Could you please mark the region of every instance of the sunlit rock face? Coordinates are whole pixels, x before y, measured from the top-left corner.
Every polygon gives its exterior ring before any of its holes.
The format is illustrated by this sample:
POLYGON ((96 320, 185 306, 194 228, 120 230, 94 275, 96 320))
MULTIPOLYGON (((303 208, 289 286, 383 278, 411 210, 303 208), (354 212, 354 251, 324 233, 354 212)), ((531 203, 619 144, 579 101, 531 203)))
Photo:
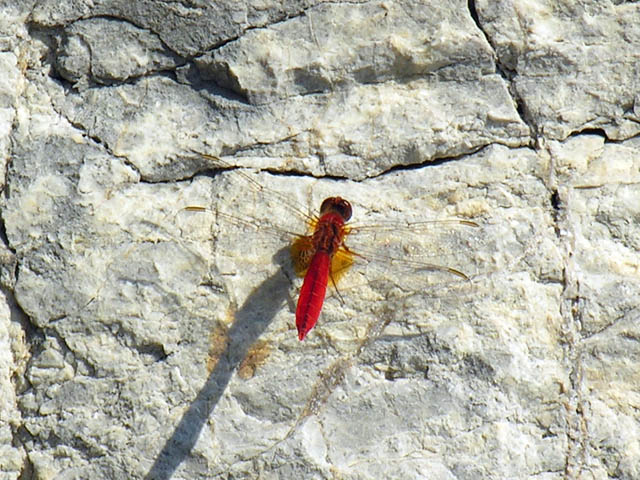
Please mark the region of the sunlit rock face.
POLYGON ((638 106, 639 3, 618 1, 334 2, 68 2, 28 2, 0 7, 0 424, 0 477, 5 478, 270 478, 321 479, 640 478, 640 425, 637 411, 640 274, 640 154, 638 106), (299 342, 294 317, 300 284, 287 251, 292 240, 309 232, 322 200, 332 195, 347 198, 354 209, 345 243, 355 262, 330 288, 316 326, 299 342))

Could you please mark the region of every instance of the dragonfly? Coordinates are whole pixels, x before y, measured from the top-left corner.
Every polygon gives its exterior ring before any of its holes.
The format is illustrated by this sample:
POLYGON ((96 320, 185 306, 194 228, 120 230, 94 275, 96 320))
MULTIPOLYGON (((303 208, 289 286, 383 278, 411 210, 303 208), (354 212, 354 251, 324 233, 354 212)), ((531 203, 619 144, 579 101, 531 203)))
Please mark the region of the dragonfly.
MULTIPOLYGON (((359 226, 350 224, 353 208, 350 202, 341 196, 326 197, 321 204, 318 215, 310 215, 283 193, 269 188, 245 173, 239 172, 238 178, 261 197, 270 196, 306 225, 306 231, 302 233, 290 231, 267 222, 219 211, 214 212, 222 222, 251 227, 265 235, 270 231, 290 238, 290 254, 295 274, 304 279, 296 307, 295 320, 299 341, 304 340, 317 323, 321 313, 329 284, 333 286, 342 302, 337 283, 355 263, 388 265, 395 264, 410 269, 428 271, 469 281, 469 276, 455 268, 405 257, 381 255, 363 247, 354 250, 348 246, 348 239, 359 234, 371 239, 383 232, 409 232, 413 234, 442 227, 478 227, 478 223, 463 219, 432 220, 406 223, 390 222, 359 226)), ((229 169, 233 168, 221 159, 207 154, 197 153, 213 164, 229 169)), ((205 212, 211 210, 204 206, 188 205, 183 210, 191 212, 205 212)))

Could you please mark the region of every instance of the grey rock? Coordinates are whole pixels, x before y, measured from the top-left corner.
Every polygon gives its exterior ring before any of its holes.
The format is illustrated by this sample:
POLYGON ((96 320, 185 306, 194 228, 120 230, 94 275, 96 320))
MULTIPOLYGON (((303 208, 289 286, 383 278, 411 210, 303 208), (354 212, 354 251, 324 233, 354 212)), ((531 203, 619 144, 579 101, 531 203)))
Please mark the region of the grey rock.
POLYGON ((488 75, 478 80, 439 84, 431 80, 417 80, 403 84, 362 85, 329 95, 296 97, 290 102, 282 102, 254 107, 217 97, 214 104, 188 87, 164 78, 150 79, 142 85, 117 87, 103 91, 87 91, 72 99, 63 99, 60 109, 90 135, 105 143, 114 154, 127 156, 139 170, 143 178, 152 181, 176 180, 186 178, 204 169, 216 167, 210 162, 205 162, 193 151, 256 162, 265 157, 285 158, 287 163, 283 168, 308 171, 316 175, 350 176, 359 179, 376 175, 396 165, 406 165, 464 154, 493 143, 520 146, 529 142, 529 129, 519 118, 503 81, 497 75, 488 75), (97 111, 102 121, 94 122, 97 111))
POLYGON ((16 442, 17 433, 23 424, 22 412, 18 405, 18 397, 24 387, 24 377, 29 355, 23 327, 18 320, 19 310, 10 294, 6 294, 3 287, 0 291, 0 475, 6 478, 17 478, 24 466, 26 454, 25 449, 16 442))
POLYGON ((535 130, 547 138, 565 139, 573 132, 594 129, 603 129, 608 138, 620 140, 633 137, 640 132, 640 117, 638 113, 638 94, 640 79, 637 68, 640 54, 640 26, 636 20, 640 14, 640 5, 635 2, 615 2, 592 0, 577 3, 569 0, 553 0, 531 3, 508 0, 494 1, 476 1, 479 16, 490 41, 495 47, 502 65, 513 77, 513 86, 528 121, 535 130))
POLYGON ((253 103, 264 103, 280 98, 330 91, 354 84, 367 84, 391 81, 406 81, 417 78, 432 77, 442 80, 476 80, 495 71, 493 54, 481 31, 477 29, 470 16, 464 14, 463 1, 445 5, 428 4, 409 0, 391 3, 371 2, 360 4, 323 4, 305 11, 304 16, 298 16, 268 28, 255 29, 215 50, 196 59, 196 63, 205 76, 247 98, 253 103))
POLYGON ((133 2, 125 0, 99 0, 91 3, 73 0, 62 2, 50 0, 45 0, 34 5, 30 18, 34 24, 44 27, 65 27, 79 20, 97 17, 118 19, 124 24, 130 24, 154 33, 176 54, 185 57, 195 56, 237 37, 250 28, 263 26, 303 13, 305 9, 320 2, 305 0, 298 0, 257 2, 228 0, 215 2, 201 1, 185 4, 176 2, 168 3, 145 0, 133 2))
MULTIPOLYGON (((589 419, 589 439, 581 449, 595 459, 594 474, 633 478, 639 474, 637 455, 618 452, 629 440, 622 440, 617 433, 623 424, 636 424, 626 407, 632 401, 636 373, 629 370, 640 354, 637 348, 640 285, 637 280, 638 265, 638 177, 638 140, 634 139, 618 144, 605 143, 601 136, 585 135, 561 143, 549 142, 548 149, 557 166, 559 199, 563 207, 559 222, 564 247, 570 260, 566 266, 566 315, 571 318, 566 334, 571 340, 567 353, 573 372, 573 381, 577 387, 571 401, 572 408, 587 410, 584 416, 589 419)), ((569 461, 570 473, 585 471, 579 457, 569 461)), ((635 443, 636 434, 632 432, 630 440, 635 443)))
POLYGON ((637 59, 636 4, 616 2, 314 2, 208 2, 194 3, 45 1, 2 4, 0 20, 0 233, 0 478, 443 478, 639 478, 640 436, 637 396, 640 239, 640 145, 636 137, 637 59), (353 230, 345 242, 360 256, 326 300, 319 322, 302 343, 297 338, 293 316, 300 285, 287 250, 294 232, 303 232, 324 197, 343 194, 353 204, 353 230))
POLYGON ((169 51, 156 36, 145 30, 116 19, 96 18, 85 20, 78 20, 65 29, 56 56, 58 72, 67 80, 76 83, 77 87, 84 86, 89 81, 106 84, 128 81, 134 78, 165 70, 172 70, 185 61, 169 51))

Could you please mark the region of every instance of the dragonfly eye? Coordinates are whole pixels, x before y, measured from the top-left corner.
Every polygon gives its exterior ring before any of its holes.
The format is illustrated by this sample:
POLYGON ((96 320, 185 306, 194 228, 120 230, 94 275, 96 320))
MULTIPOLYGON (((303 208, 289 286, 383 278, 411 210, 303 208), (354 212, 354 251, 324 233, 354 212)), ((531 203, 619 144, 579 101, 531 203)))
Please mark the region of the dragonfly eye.
POLYGON ((321 215, 330 212, 328 211, 333 211, 337 213, 346 221, 350 219, 352 215, 352 207, 348 201, 340 197, 330 197, 325 199, 321 205, 320 211, 321 215))
POLYGON ((340 214, 344 219, 346 221, 347 221, 351 218, 352 214, 352 208, 350 204, 347 200, 338 197, 339 201, 336 209, 337 209, 340 214))

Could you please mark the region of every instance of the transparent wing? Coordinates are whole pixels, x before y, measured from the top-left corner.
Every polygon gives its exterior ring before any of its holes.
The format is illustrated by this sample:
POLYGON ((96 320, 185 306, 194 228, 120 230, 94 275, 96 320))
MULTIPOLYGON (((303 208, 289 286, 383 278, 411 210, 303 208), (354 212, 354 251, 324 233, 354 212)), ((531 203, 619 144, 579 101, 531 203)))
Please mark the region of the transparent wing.
POLYGON ((437 276, 467 278, 474 272, 467 272, 470 254, 478 240, 477 236, 478 224, 472 221, 457 219, 439 219, 419 222, 392 222, 354 227, 347 240, 347 246, 359 254, 365 263, 384 271, 384 264, 400 272, 413 272, 421 274, 429 273, 437 276))
MULTIPOLYGON (((355 270, 372 279, 394 279, 400 285, 423 285, 437 282, 464 281, 475 273, 468 262, 475 238, 476 223, 468 220, 448 218, 408 222, 398 221, 376 221, 372 224, 354 223, 349 224, 345 253, 347 258, 353 258, 353 269, 348 265, 340 267, 340 276, 349 270, 355 270)), ((231 235, 228 241, 231 249, 235 245, 238 249, 265 248, 276 250, 290 244, 310 232, 318 218, 308 213, 320 205, 306 206, 297 199, 295 193, 284 189, 291 187, 287 177, 233 168, 221 159, 207 155, 201 155, 208 160, 222 183, 217 184, 211 195, 225 201, 213 197, 210 205, 187 205, 179 215, 210 214, 227 234, 231 230, 244 232, 237 237, 231 235)), ((301 178, 297 185, 306 179, 301 178)))
POLYGON ((283 192, 268 187, 256 179, 257 172, 250 170, 244 171, 226 162, 221 158, 206 154, 193 152, 211 162, 212 168, 220 170, 233 170, 234 181, 239 185, 243 184, 247 190, 253 192, 252 196, 266 200, 270 199, 274 200, 296 217, 303 220, 307 225, 316 219, 315 215, 310 214, 308 209, 291 196, 283 192))

